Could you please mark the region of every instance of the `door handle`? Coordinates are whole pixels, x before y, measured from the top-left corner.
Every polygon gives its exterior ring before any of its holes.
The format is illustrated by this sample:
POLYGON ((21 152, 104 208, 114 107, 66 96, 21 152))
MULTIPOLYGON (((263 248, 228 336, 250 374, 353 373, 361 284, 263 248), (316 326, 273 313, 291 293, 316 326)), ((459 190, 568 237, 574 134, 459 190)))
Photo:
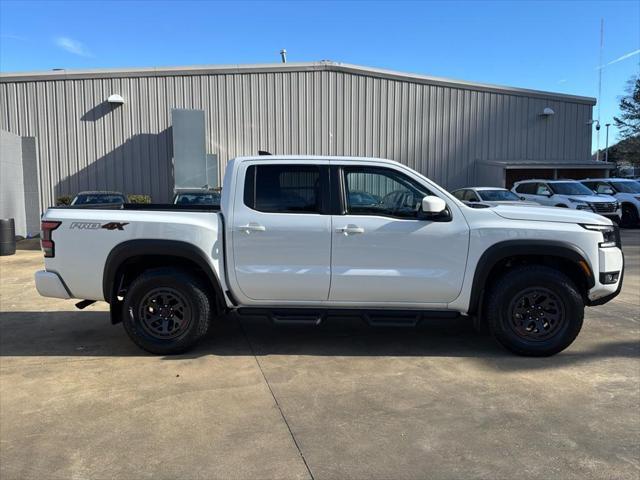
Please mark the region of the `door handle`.
POLYGON ((365 232, 364 228, 354 225, 347 225, 347 226, 339 228, 337 228, 335 232, 342 233, 346 236, 354 234, 361 234, 365 232))
POLYGON ((246 233, 249 234, 253 231, 258 232, 262 232, 266 231, 266 230, 265 226, 252 222, 251 223, 238 227, 238 230, 246 233))

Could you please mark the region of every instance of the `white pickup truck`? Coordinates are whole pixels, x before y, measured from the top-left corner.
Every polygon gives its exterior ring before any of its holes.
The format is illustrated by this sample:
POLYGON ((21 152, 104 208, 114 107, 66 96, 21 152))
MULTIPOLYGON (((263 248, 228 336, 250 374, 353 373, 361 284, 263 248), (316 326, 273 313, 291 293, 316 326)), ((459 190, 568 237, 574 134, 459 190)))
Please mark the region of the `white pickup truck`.
POLYGON ((42 219, 42 241, 46 269, 35 273, 36 287, 42 296, 83 299, 80 308, 94 301, 108 301, 113 323, 122 322, 130 338, 143 349, 160 355, 182 352, 193 346, 207 331, 210 323, 230 311, 264 315, 277 322, 319 323, 328 315, 358 315, 373 324, 414 324, 427 317, 448 318, 468 314, 479 328, 485 324, 501 344, 517 354, 539 356, 556 354, 571 344, 581 329, 585 305, 601 305, 619 294, 624 271, 618 228, 607 218, 593 213, 549 207, 502 206, 478 209, 469 207, 420 174, 397 162, 372 158, 289 156, 237 157, 227 165, 220 208, 210 206, 152 205, 124 205, 120 210, 49 208, 42 219))

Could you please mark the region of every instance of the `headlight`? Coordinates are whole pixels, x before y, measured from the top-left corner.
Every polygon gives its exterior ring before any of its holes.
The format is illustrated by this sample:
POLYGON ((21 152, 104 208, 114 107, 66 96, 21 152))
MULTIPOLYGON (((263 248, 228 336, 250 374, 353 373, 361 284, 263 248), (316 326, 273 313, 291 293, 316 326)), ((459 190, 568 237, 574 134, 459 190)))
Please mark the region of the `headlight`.
POLYGON ((583 224, 582 227, 588 230, 597 231, 602 233, 603 237, 603 242, 599 243, 599 248, 621 247, 619 232, 618 228, 616 226, 594 225, 583 224))
POLYGON ((581 200, 574 199, 572 198, 568 198, 568 199, 571 203, 575 203, 587 205, 587 203, 581 200))

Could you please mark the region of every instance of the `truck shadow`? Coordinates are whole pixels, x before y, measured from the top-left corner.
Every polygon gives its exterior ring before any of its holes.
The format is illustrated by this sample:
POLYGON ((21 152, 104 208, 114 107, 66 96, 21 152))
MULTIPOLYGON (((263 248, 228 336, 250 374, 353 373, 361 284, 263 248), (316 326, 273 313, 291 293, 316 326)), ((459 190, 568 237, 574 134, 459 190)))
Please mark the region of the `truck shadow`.
MULTIPOLYGON (((431 320, 416 327, 371 327, 357 320, 347 318, 331 317, 320 327, 300 326, 278 326, 261 317, 239 317, 231 314, 213 327, 209 335, 193 350, 183 355, 160 357, 164 360, 175 361, 211 356, 274 355, 307 356, 475 357, 497 370, 529 370, 555 368, 607 358, 640 358, 640 345, 634 340, 599 343, 588 349, 574 347, 554 357, 534 359, 514 356, 500 347, 488 335, 479 335, 474 332, 467 318, 431 320)), ((151 356, 131 343, 121 325, 111 326, 107 312, 87 311, 62 311, 58 312, 0 312, 0 357, 26 356, 93 357, 151 356)))

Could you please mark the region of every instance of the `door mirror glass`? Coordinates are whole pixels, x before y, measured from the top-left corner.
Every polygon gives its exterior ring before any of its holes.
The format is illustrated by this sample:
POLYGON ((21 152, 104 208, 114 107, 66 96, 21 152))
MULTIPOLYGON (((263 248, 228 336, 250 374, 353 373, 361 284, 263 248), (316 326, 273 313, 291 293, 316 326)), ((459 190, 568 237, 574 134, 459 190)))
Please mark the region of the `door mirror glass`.
POLYGON ((447 206, 445 201, 438 197, 434 196, 425 196, 422 200, 422 212, 427 215, 437 215, 442 214, 446 210, 447 206))

